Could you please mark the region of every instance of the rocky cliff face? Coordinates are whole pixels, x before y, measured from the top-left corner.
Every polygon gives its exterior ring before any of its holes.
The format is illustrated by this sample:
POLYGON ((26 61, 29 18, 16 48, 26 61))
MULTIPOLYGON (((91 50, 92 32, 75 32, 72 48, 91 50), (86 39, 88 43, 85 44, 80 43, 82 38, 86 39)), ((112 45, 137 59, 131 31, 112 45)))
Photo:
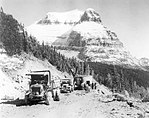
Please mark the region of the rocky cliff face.
POLYGON ((92 21, 101 23, 100 15, 93 9, 89 8, 88 8, 81 17, 80 22, 87 21, 92 21))

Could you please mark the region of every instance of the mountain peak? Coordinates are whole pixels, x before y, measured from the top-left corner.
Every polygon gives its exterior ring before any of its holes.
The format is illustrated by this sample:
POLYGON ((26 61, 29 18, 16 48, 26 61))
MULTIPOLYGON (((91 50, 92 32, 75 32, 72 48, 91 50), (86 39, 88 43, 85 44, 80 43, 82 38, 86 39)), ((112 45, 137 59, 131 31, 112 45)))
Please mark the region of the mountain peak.
POLYGON ((86 9, 84 13, 81 17, 80 22, 87 21, 91 21, 101 23, 100 15, 93 9, 91 8, 87 8, 89 9, 86 9))
POLYGON ((92 8, 87 8, 86 11, 96 11, 92 8))

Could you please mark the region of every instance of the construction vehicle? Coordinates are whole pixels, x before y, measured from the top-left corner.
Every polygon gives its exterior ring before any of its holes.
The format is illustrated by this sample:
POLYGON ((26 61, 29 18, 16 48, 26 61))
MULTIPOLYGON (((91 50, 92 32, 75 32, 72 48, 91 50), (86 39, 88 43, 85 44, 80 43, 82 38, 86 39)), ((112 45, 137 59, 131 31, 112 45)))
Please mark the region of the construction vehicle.
POLYGON ((91 75, 77 75, 78 69, 78 67, 73 69, 71 67, 67 62, 67 66, 69 70, 73 77, 73 84, 74 88, 73 86, 74 90, 82 90, 87 88, 88 90, 90 88, 92 83, 93 83, 93 76, 91 75))
POLYGON ((76 75, 74 78, 74 90, 81 90, 87 88, 85 87, 90 87, 92 83, 93 79, 94 78, 90 75, 76 75))
POLYGON ((27 75, 31 77, 30 80, 31 78, 31 80, 29 84, 29 90, 26 92, 25 97, 25 103, 27 104, 31 104, 35 102, 45 101, 45 102, 48 106, 51 98, 52 99, 55 101, 59 101, 59 87, 55 86, 55 81, 51 79, 51 72, 48 70, 45 70, 41 71, 31 71, 31 73, 25 75, 27 75))
POLYGON ((82 90, 83 89, 83 85, 82 85, 84 81, 82 76, 75 76, 74 79, 74 90, 82 90))
POLYGON ((65 79, 61 79, 61 85, 60 92, 62 93, 66 93, 70 92, 70 94, 73 90, 73 82, 71 78, 63 78, 65 79))

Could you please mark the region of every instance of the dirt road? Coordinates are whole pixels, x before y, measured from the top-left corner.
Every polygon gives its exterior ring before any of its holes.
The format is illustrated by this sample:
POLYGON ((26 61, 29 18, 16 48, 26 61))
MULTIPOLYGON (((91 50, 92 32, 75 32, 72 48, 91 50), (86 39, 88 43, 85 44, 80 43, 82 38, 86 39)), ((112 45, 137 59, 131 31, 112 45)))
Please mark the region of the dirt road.
POLYGON ((0 104, 1 112, 0 116, 2 117, 0 118, 51 118, 49 117, 54 118, 138 118, 138 116, 144 115, 144 112, 139 109, 133 108, 129 108, 125 102, 117 102, 117 101, 106 103, 102 102, 99 98, 102 97, 94 91, 93 91, 89 93, 85 93, 85 91, 75 91, 75 92, 68 94, 63 94, 59 97, 61 97, 61 100, 57 102, 53 101, 52 100, 49 106, 40 103, 35 105, 27 106, 26 105, 16 106, 17 103, 13 102, 4 102, 0 104))

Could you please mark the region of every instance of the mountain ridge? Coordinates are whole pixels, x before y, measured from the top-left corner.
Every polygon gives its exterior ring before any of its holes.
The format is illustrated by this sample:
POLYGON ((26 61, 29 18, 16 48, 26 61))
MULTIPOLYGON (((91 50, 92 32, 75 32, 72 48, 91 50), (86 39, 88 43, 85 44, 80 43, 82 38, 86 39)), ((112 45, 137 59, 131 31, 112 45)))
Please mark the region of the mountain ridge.
POLYGON ((70 25, 74 24, 79 21, 80 18, 83 13, 83 12, 77 9, 73 10, 64 12, 48 12, 46 15, 46 17, 38 21, 37 20, 37 24, 44 24, 45 23, 50 24, 54 23, 59 24, 59 23, 70 24, 70 25))

